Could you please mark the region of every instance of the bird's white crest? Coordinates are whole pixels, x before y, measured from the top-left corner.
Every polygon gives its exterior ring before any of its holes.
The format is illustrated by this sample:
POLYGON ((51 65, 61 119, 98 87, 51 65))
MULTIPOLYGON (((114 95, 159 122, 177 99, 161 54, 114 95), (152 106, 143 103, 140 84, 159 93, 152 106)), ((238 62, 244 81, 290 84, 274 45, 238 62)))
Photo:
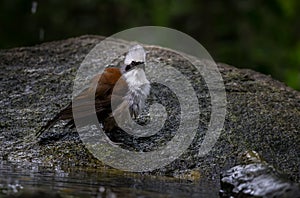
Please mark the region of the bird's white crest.
POLYGON ((135 45, 134 47, 130 48, 129 52, 128 53, 125 58, 124 63, 125 65, 129 65, 132 61, 139 62, 145 62, 146 54, 144 48, 140 45, 135 45))

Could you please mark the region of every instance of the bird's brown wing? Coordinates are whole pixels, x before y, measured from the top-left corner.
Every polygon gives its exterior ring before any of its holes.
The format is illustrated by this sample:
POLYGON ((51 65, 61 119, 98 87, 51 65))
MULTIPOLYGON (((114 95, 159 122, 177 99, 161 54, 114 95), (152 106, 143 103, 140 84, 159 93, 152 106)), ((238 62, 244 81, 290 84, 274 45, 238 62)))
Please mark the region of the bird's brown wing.
POLYGON ((58 113, 55 117, 47 122, 45 126, 44 126, 38 131, 36 135, 39 136, 46 130, 53 126, 57 121, 70 119, 73 120, 73 110, 75 111, 78 118, 85 118, 93 115, 93 111, 89 111, 92 104, 95 104, 95 108, 98 118, 100 121, 105 119, 111 111, 111 96, 115 85, 118 81, 118 85, 114 92, 117 96, 114 98, 119 98, 119 100, 122 100, 127 91, 127 85, 125 81, 121 76, 121 71, 117 68, 107 68, 102 74, 98 74, 91 80, 90 87, 86 89, 77 96, 74 100, 74 105, 72 105, 72 102, 58 113))

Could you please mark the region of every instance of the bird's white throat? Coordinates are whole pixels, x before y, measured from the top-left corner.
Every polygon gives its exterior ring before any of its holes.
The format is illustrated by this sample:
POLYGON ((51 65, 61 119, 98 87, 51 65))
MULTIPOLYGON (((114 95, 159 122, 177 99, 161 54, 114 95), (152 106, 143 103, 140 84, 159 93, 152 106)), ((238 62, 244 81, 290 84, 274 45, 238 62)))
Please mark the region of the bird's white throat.
POLYGON ((123 75, 128 85, 128 89, 129 89, 127 94, 125 97, 133 114, 136 115, 140 113, 143 109, 145 104, 145 100, 146 100, 150 92, 150 83, 147 79, 144 70, 140 68, 136 68, 128 72, 123 75))
POLYGON ((129 89, 134 89, 144 84, 150 84, 150 83, 147 79, 144 70, 140 68, 136 68, 138 69, 134 69, 130 71, 129 71, 123 75, 128 85, 129 89))

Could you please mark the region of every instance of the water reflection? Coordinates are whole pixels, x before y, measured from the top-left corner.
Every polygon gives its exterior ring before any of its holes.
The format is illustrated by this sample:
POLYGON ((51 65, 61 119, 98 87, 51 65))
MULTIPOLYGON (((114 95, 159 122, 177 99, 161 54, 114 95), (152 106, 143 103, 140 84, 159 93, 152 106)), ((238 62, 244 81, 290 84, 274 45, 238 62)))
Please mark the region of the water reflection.
POLYGON ((62 197, 107 197, 111 198, 118 197, 218 197, 218 188, 211 183, 206 181, 196 182, 192 182, 163 178, 155 178, 145 175, 135 175, 127 173, 115 173, 93 170, 82 170, 75 168, 65 170, 59 166, 53 167, 43 167, 35 165, 22 166, 14 164, 10 164, 5 162, 0 162, 0 197, 7 195, 24 196, 30 197, 35 196, 62 197))

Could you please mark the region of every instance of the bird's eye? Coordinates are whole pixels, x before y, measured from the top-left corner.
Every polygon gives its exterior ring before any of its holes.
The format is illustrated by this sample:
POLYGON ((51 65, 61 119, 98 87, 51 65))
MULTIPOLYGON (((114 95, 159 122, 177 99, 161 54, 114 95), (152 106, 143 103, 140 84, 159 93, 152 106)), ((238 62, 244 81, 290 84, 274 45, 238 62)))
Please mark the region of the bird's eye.
POLYGON ((134 67, 138 65, 143 64, 143 62, 137 62, 139 61, 135 62, 137 61, 132 61, 130 64, 125 67, 125 71, 127 72, 128 71, 134 67))
POLYGON ((138 62, 132 61, 131 65, 134 66, 138 65, 140 63, 138 62))
POLYGON ((140 61, 135 62, 137 61, 132 61, 130 65, 132 66, 136 66, 142 64, 144 63, 142 62, 138 62, 140 61))

